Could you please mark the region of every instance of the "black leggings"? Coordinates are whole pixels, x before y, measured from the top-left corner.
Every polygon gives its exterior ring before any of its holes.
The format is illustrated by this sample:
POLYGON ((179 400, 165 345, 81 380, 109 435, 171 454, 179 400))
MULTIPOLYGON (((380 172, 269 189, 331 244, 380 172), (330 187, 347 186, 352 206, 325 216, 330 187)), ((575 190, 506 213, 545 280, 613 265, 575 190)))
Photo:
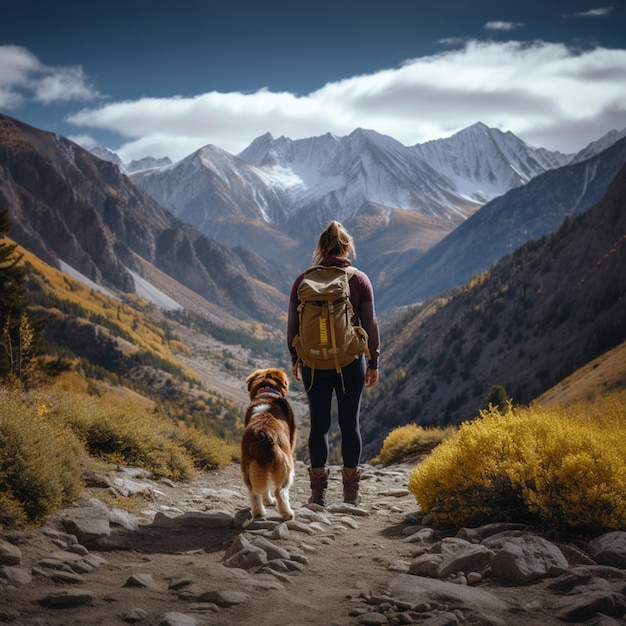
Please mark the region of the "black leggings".
MULTIPOLYGON (((311 467, 320 468, 325 466, 328 458, 329 450, 328 434, 331 426, 331 405, 333 392, 337 395, 338 421, 341 432, 341 448, 343 464, 347 468, 357 467, 360 461, 362 446, 359 420, 360 406, 367 365, 365 357, 361 357, 342 369, 345 392, 342 387, 342 376, 334 370, 324 370, 316 369, 313 373, 313 386, 307 393, 310 415, 310 429, 308 445, 311 467)), ((311 369, 305 366, 302 370, 302 378, 306 390, 311 386, 311 369)))

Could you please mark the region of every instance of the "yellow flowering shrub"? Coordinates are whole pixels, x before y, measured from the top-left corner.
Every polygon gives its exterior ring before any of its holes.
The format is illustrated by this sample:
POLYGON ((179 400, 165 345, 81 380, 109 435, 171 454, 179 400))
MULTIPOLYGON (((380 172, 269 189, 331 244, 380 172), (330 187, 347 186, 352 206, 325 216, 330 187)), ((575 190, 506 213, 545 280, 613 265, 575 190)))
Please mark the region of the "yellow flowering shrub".
POLYGON ((535 521, 553 529, 584 533, 626 528, 626 391, 607 395, 595 401, 566 408, 557 406, 510 407, 503 414, 492 407, 481 412, 477 419, 462 424, 457 434, 437 447, 428 458, 415 468, 409 478, 408 487, 425 512, 431 513, 436 524, 468 525, 495 520, 535 521))
POLYGON ((384 465, 400 462, 412 455, 430 451, 432 447, 452 435, 456 431, 456 427, 436 428, 424 428, 413 423, 397 427, 390 432, 385 439, 376 460, 384 465))

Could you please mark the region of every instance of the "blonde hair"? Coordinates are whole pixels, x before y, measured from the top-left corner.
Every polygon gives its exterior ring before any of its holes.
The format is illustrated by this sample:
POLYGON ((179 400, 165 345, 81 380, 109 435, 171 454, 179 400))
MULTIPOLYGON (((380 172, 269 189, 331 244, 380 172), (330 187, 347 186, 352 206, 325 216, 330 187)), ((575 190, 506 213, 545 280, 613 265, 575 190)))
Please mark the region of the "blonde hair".
POLYGON ((319 264, 324 257, 331 256, 346 256, 350 253, 356 259, 356 251, 353 239, 344 226, 339 222, 333 220, 320 235, 318 240, 317 247, 312 258, 313 264, 319 264))

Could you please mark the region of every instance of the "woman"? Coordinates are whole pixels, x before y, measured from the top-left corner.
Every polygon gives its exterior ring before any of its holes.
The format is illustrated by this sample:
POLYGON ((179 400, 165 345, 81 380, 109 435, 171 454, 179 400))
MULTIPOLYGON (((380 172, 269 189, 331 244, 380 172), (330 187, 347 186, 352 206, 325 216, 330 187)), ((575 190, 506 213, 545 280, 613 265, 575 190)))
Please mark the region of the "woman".
MULTIPOLYGON (((364 387, 372 388, 378 380, 379 330, 375 312, 373 288, 369 279, 363 271, 357 270, 349 280, 350 298, 355 314, 354 322, 363 327, 368 335, 369 359, 363 355, 344 367, 338 372, 334 369, 312 369, 300 362, 292 343, 299 331, 298 300, 298 288, 303 278, 303 273, 297 277, 291 289, 288 319, 287 339, 294 367, 293 374, 296 379, 303 382, 307 391, 310 415, 310 430, 308 444, 310 462, 309 473, 312 493, 309 502, 324 505, 329 472, 326 466, 329 450, 328 435, 331 424, 331 405, 333 392, 337 397, 338 421, 341 432, 342 471, 344 502, 357 505, 361 470, 359 466, 362 447, 359 419, 361 399, 364 387)), ((348 267, 352 265, 349 256, 357 257, 352 237, 341 223, 333 220, 320 235, 313 257, 313 265, 348 267)))

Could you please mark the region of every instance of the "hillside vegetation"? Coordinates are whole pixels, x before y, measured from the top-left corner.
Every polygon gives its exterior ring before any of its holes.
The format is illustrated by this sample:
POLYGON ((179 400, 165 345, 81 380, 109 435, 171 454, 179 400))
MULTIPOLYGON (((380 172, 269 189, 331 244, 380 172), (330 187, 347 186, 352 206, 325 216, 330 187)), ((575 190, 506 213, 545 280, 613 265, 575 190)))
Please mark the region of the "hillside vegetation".
POLYGON ((73 370, 86 381, 86 390, 97 395, 115 388, 118 395, 138 394, 150 400, 160 413, 172 419, 227 439, 237 439, 240 431, 240 407, 217 393, 206 389, 197 373, 182 363, 179 357, 190 353, 191 347, 179 339, 172 329, 178 323, 164 317, 157 307, 135 296, 127 295, 117 299, 93 290, 43 262, 34 255, 18 247, 26 270, 30 318, 42 328, 38 370, 42 376, 58 373, 50 370, 73 370))
POLYGON ((144 468, 157 476, 180 480, 188 479, 197 471, 217 468, 231 462, 238 455, 238 448, 218 438, 181 424, 177 426, 138 398, 122 400, 112 395, 94 396, 74 389, 67 390, 68 376, 62 376, 62 385, 41 387, 28 393, 4 388, 0 392, 0 527, 39 523, 60 507, 71 503, 82 493, 86 476, 113 468, 116 464, 144 468))
MULTIPOLYGON (((412 422, 426 426, 457 424, 475 417, 486 404, 490 389, 501 385, 516 404, 528 404, 590 362, 622 344, 626 338, 626 216, 623 203, 626 192, 626 170, 625 166, 613 182, 606 196, 590 210, 565 221, 557 233, 529 242, 453 292, 442 294, 406 311, 385 333, 380 384, 368 395, 363 417, 365 449, 370 456, 377 454, 387 430, 412 422)), ((624 385, 624 378, 613 382, 618 388, 624 385)))

